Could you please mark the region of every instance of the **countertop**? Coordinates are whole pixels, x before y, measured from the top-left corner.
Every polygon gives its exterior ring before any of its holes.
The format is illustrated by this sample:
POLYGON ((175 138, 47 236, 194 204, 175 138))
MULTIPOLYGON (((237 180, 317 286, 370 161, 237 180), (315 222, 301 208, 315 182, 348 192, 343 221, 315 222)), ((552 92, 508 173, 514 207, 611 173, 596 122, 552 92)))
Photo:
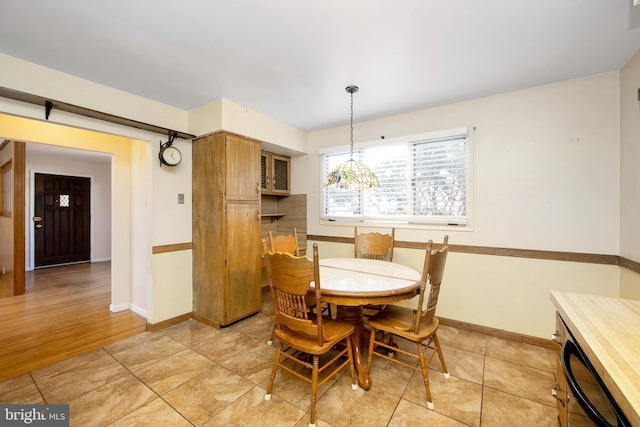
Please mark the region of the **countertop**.
POLYGON ((640 426, 640 301, 565 292, 551 291, 550 297, 557 310, 597 371, 614 398, 633 426, 640 426))

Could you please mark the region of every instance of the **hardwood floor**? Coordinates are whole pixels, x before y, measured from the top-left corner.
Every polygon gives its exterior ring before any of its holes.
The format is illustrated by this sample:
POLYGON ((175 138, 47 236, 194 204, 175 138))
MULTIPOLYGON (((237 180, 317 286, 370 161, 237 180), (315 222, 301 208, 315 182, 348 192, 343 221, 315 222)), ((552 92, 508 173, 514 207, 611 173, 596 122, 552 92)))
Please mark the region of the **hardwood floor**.
POLYGON ((110 298, 111 262, 87 263, 41 269, 26 273, 25 284, 26 294, 0 299, 0 382, 85 352, 143 332, 146 325, 146 319, 128 310, 116 313, 109 312, 110 298))
POLYGON ((13 296, 13 287, 11 286, 0 278, 0 298, 4 298, 9 296, 13 296))

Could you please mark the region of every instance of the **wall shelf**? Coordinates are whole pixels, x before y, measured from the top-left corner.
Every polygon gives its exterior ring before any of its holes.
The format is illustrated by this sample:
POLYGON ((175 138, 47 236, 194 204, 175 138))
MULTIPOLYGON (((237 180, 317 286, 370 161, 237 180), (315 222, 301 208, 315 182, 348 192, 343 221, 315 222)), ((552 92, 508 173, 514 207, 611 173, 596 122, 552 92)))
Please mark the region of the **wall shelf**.
POLYGON ((283 213, 261 213, 261 217, 267 218, 271 218, 270 219, 272 223, 276 221, 280 218, 285 216, 285 214, 283 213))

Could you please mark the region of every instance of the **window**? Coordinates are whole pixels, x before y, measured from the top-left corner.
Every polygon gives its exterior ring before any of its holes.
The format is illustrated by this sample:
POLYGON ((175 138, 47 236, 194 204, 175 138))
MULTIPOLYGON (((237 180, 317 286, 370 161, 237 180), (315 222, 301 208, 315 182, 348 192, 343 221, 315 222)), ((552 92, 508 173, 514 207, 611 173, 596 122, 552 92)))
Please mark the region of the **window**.
POLYGON ((12 211, 12 163, 13 162, 9 161, 0 168, 0 179, 2 188, 1 201, 1 209, 0 216, 11 217, 12 211))
MULTIPOLYGON (((467 129, 456 130, 385 140, 374 145, 369 143, 360 148, 354 148, 353 157, 371 168, 379 179, 380 187, 375 189, 359 190, 331 189, 321 187, 321 218, 327 220, 380 221, 400 223, 467 224, 469 192, 471 147, 467 135, 467 129)), ((341 162, 349 160, 349 151, 321 153, 321 180, 341 162)))

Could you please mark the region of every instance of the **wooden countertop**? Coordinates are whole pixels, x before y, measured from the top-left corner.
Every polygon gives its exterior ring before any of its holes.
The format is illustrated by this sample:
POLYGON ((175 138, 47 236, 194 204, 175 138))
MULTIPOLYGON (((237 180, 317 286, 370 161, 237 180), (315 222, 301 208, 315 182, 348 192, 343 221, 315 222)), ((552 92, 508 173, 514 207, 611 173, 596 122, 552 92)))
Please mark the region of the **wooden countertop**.
POLYGON ((640 301, 565 292, 551 291, 550 298, 571 332, 599 374, 605 384, 633 426, 640 426, 640 301))

